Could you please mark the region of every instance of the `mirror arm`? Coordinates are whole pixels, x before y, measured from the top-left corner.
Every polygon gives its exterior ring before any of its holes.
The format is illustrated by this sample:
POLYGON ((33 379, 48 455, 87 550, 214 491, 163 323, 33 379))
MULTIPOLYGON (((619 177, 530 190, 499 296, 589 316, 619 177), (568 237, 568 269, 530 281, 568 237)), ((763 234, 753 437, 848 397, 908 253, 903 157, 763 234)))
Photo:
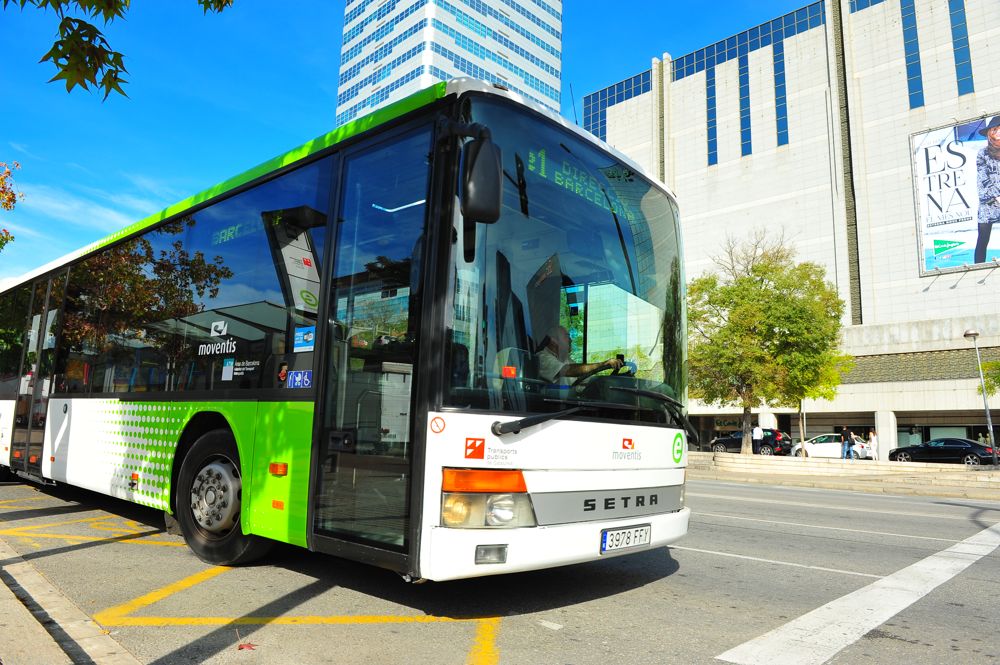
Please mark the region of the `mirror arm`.
POLYGON ((477 139, 487 139, 492 140, 491 132, 489 128, 484 125, 477 123, 465 123, 459 122, 442 115, 438 117, 437 124, 437 133, 439 139, 444 139, 456 137, 461 137, 477 139))

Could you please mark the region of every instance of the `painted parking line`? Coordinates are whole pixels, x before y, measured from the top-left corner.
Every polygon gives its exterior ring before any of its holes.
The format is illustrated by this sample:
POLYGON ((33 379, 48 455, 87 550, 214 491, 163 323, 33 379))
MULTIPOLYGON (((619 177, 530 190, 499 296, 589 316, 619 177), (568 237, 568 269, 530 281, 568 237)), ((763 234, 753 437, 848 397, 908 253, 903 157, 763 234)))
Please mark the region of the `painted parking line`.
POLYGON ((855 571, 822 567, 803 564, 785 561, 769 559, 733 553, 671 545, 667 547, 671 550, 687 551, 752 561, 769 564, 800 568, 832 573, 880 579, 884 576, 855 571))
POLYGON ((131 626, 158 627, 171 626, 264 625, 361 625, 415 623, 428 623, 475 624, 476 630, 473 640, 473 645, 465 662, 469 665, 496 665, 499 661, 499 652, 496 645, 496 639, 500 623, 500 617, 487 617, 472 619, 460 619, 422 615, 408 616, 384 615, 350 615, 248 616, 234 617, 212 616, 189 616, 181 617, 159 616, 133 616, 139 611, 176 594, 219 576, 232 568, 217 566, 205 570, 146 594, 138 598, 95 614, 93 620, 104 627, 131 626))
POLYGON ((961 542, 808 613, 764 635, 736 647, 716 657, 720 660, 741 665, 820 665, 929 593, 1000 547, 1000 524, 994 524, 961 542))
MULTIPOLYGON (((839 527, 816 525, 803 523, 771 520, 715 513, 709 513, 697 511, 692 511, 692 515, 697 516, 712 517, 735 520, 748 521, 785 526, 791 526, 814 529, 829 530, 874 535, 955 543, 959 540, 952 538, 943 538, 876 531, 839 527)), ((712 522, 701 522, 705 524, 716 524, 712 522)))
POLYGON ((159 530, 143 531, 133 521, 114 522, 122 518, 104 516, 67 520, 37 525, 28 525, 5 529, 0 529, 0 536, 7 536, 20 539, 29 543, 36 547, 40 546, 37 540, 60 540, 74 544, 83 543, 115 542, 151 546, 185 547, 185 543, 174 540, 155 540, 155 536, 162 536, 163 532, 159 530), (114 536, 94 536, 78 534, 56 533, 46 533, 41 530, 65 527, 71 525, 89 525, 95 530, 119 534, 114 536))
MULTIPOLYGON (((961 515, 948 515, 937 513, 921 513, 904 510, 897 511, 864 507, 851 507, 833 503, 803 503, 795 502, 795 508, 811 508, 835 511, 839 513, 846 512, 858 512, 867 514, 886 515, 899 515, 909 517, 920 517, 936 519, 955 520, 969 522, 972 518, 961 515)), ((755 503, 772 504, 784 506, 788 505, 787 500, 780 500, 746 497, 742 496, 736 497, 724 495, 688 491, 685 496, 702 498, 721 499, 735 503, 755 503)), ((985 518, 987 522, 1000 523, 1000 518, 985 518)), ((985 519, 977 516, 976 520, 985 519)))

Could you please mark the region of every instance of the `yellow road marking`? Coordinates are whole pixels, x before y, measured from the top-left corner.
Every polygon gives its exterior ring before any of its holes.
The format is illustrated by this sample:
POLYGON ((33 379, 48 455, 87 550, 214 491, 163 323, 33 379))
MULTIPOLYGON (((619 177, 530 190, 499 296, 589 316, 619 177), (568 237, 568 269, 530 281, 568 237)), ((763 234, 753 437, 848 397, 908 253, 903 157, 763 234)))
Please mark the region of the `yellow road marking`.
POLYGON ((29 541, 33 539, 52 539, 63 540, 80 543, 87 542, 117 542, 129 544, 176 547, 187 547, 185 542, 162 541, 143 538, 133 538, 131 534, 110 538, 104 537, 62 534, 19 533, 15 530, 0 530, 0 535, 10 536, 29 541))
MULTIPOLYGON (((99 517, 94 517, 70 520, 69 520, 38 525, 29 525, 17 527, 8 531, 24 531, 63 526, 82 523, 103 521, 109 519, 107 516, 101 516, 99 517)), ((5 531, 0 531, 0 533, 5 533, 5 531)))
POLYGON ((349 616, 255 616, 233 617, 160 617, 146 616, 142 617, 122 616, 109 618, 102 612, 92 618, 103 626, 202 626, 225 625, 327 625, 425 623, 467 623, 480 621, 476 619, 456 619, 444 617, 422 616, 365 615, 349 616))
POLYGON ((112 626, 138 626, 155 627, 178 626, 251 625, 359 625, 421 623, 476 623, 476 631, 473 646, 467 658, 467 665, 498 665, 499 653, 496 646, 496 638, 500 623, 500 617, 480 619, 460 619, 422 615, 418 616, 368 615, 346 616, 255 616, 233 617, 176 617, 154 616, 135 617, 130 615, 180 592, 214 578, 232 568, 218 565, 146 594, 138 598, 95 614, 92 619, 105 628, 112 626))
POLYGON ((478 620, 474 643, 466 661, 467 665, 496 665, 500 662, 498 650, 496 644, 496 639, 500 624, 500 617, 491 618, 478 620))
POLYGON ((0 500, 0 505, 5 507, 11 504, 16 504, 24 502, 41 501, 47 497, 22 497, 24 498, 19 498, 3 500, 0 500))
POLYGON ((136 599, 106 610, 94 615, 93 619, 103 625, 131 625, 116 623, 116 622, 145 607, 151 605, 172 595, 201 583, 231 569, 224 566, 217 566, 203 571, 146 594, 136 599))

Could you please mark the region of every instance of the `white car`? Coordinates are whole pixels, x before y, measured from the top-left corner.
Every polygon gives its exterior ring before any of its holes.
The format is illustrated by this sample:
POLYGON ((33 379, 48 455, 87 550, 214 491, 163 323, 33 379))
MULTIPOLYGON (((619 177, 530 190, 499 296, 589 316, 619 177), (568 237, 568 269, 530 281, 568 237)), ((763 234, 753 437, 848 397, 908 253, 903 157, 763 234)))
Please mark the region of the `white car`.
MULTIPOLYGON (((837 459, 842 458, 841 435, 836 433, 830 433, 817 436, 803 442, 795 444, 790 451, 790 455, 800 457, 805 456, 819 458, 832 458, 837 459)), ((874 456, 868 443, 863 441, 853 443, 852 452, 854 459, 873 459, 874 456)))

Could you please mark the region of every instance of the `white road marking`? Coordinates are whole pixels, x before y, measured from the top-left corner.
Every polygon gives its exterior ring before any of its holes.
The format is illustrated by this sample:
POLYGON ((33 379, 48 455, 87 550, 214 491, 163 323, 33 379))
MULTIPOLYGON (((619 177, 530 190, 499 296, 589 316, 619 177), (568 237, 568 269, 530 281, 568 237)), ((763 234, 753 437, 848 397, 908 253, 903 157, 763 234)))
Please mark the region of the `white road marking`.
POLYGON ((555 631, 561 630, 563 626, 559 624, 545 620, 539 620, 538 623, 542 626, 550 629, 555 631))
MULTIPOLYGON (((902 511, 882 510, 860 507, 849 507, 834 503, 801 503, 797 502, 793 505, 797 508, 802 507, 830 510, 838 512, 858 512, 870 514, 891 515, 901 515, 911 517, 921 517, 952 520, 971 521, 970 517, 966 516, 946 515, 935 513, 921 513, 910 511, 902 511)), ((787 507, 789 504, 787 500, 778 500, 710 494, 687 491, 686 497, 695 497, 717 499, 721 499, 737 503, 748 502, 770 504, 775 504, 787 507)), ((987 520, 996 523, 1000 523, 995 517, 987 520)))
POLYGON ((780 565, 841 574, 879 579, 884 576, 853 571, 815 566, 783 561, 762 558, 732 553, 700 549, 680 546, 671 545, 667 547, 672 550, 688 551, 741 559, 771 564, 780 565))
POLYGON ((959 541, 953 538, 952 539, 885 532, 855 529, 840 527, 824 526, 801 523, 769 520, 747 517, 713 513, 706 513, 698 511, 692 511, 692 515, 738 520, 751 521, 777 525, 794 526, 806 528, 831 530, 865 534, 937 541, 954 543, 959 541))
POLYGON ((745 665, 820 665, 926 595, 940 585, 956 576, 977 561, 995 551, 1000 544, 1000 525, 994 524, 961 542, 814 610, 780 627, 717 656, 718 660, 745 665))

